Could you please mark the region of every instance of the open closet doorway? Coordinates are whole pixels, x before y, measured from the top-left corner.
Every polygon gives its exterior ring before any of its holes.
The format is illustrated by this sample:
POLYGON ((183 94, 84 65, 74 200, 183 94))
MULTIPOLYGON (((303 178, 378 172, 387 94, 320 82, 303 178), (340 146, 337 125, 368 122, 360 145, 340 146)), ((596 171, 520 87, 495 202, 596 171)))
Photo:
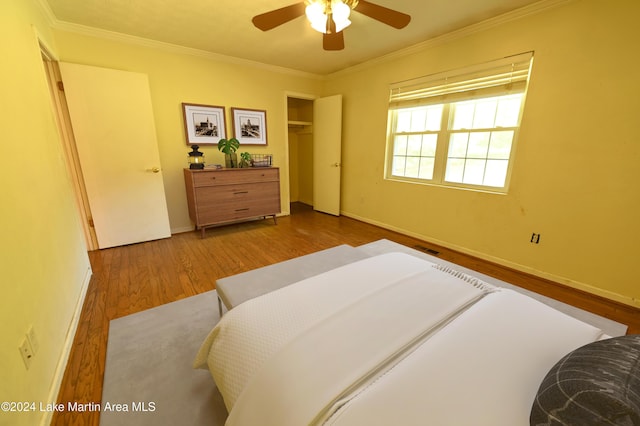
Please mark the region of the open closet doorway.
POLYGON ((338 216, 340 211, 342 108, 342 96, 338 95, 315 99, 309 96, 299 95, 287 95, 287 109, 288 131, 290 203, 299 203, 313 207, 314 210, 338 216))

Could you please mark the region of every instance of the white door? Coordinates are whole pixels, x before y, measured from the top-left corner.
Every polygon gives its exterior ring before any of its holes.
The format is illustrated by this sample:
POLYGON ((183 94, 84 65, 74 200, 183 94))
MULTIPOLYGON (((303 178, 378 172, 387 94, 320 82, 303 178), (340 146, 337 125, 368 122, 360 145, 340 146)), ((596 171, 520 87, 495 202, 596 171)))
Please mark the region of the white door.
POLYGON ((313 110, 313 195, 313 204, 314 210, 338 216, 340 212, 341 159, 342 129, 342 95, 335 95, 330 97, 315 99, 313 110))
POLYGON ((99 247, 105 248, 170 237, 170 229, 149 89, 148 77, 144 74, 67 63, 59 63, 64 84, 64 88, 99 247))

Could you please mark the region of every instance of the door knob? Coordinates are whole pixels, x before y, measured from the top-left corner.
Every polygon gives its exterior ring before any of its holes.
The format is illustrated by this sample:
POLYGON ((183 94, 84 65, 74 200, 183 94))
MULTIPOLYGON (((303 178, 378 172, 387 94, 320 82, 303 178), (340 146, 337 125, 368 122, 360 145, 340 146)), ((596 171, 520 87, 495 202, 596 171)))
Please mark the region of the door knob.
POLYGON ((148 169, 146 170, 154 173, 159 173, 161 169, 158 167, 154 167, 150 169, 148 169))
POLYGON ((341 164, 337 162, 333 164, 332 163, 332 167, 340 167, 341 164))

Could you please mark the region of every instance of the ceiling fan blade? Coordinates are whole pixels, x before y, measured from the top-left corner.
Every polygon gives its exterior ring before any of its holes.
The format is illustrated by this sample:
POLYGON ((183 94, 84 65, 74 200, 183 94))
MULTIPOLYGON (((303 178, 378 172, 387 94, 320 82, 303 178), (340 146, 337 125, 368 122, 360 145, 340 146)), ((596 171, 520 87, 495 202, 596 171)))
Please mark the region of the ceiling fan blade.
POLYGON ((326 50, 331 51, 344 50, 344 38, 343 33, 341 30, 340 32, 323 34, 323 49, 326 50))
POLYGON ((288 22, 294 19, 304 15, 306 6, 304 2, 293 4, 282 8, 273 10, 256 16, 252 19, 253 24, 258 28, 264 31, 269 30, 288 22))
POLYGON ((359 0, 357 6, 353 9, 356 11, 395 28, 400 29, 408 25, 411 19, 411 16, 385 7, 368 2, 364 0, 359 0))

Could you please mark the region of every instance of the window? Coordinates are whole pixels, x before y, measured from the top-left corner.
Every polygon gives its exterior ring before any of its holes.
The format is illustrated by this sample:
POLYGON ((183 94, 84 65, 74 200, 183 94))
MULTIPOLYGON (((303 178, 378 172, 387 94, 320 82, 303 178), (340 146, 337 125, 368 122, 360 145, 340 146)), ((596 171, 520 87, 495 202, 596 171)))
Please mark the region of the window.
POLYGON ((385 177, 392 179, 503 192, 507 190, 514 149, 524 104, 524 97, 531 65, 532 54, 528 53, 481 65, 459 72, 445 73, 393 85, 390 98, 389 122, 388 159, 385 177))

